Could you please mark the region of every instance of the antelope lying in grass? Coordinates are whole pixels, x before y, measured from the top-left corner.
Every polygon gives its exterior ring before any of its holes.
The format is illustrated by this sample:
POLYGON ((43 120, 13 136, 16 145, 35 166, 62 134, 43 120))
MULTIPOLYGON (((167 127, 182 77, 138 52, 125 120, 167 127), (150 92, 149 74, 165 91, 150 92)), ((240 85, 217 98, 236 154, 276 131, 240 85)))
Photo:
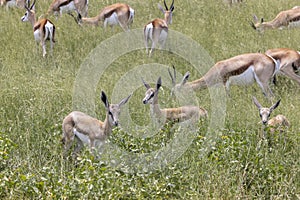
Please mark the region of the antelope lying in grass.
POLYGON ((161 77, 159 77, 156 84, 156 88, 151 88, 149 84, 148 84, 143 80, 142 79, 143 83, 147 90, 143 99, 143 104, 150 104, 150 109, 152 117, 153 116, 161 122, 170 122, 168 121, 177 122, 182 122, 190 119, 197 120, 201 117, 207 117, 207 111, 203 108, 195 106, 185 106, 174 108, 169 108, 161 109, 158 102, 158 93, 162 83, 161 81, 161 77))
POLYGON ((118 126, 119 123, 120 107, 126 103, 131 96, 130 94, 127 98, 122 99, 119 104, 112 104, 110 105, 106 95, 102 90, 101 99, 105 106, 106 110, 106 116, 103 122, 84 113, 78 111, 74 111, 65 117, 62 124, 63 134, 63 138, 62 140, 64 144, 65 154, 67 153, 71 146, 75 137, 77 141, 77 145, 73 153, 75 154, 80 151, 84 143, 89 143, 91 150, 95 147, 95 141, 99 142, 103 144, 108 136, 111 134, 113 126, 118 126), (88 141, 84 141, 82 135, 88 136, 88 141))
POLYGON ((282 74, 294 80, 300 85, 300 77, 297 73, 299 72, 300 62, 300 56, 299 52, 296 51, 291 49, 285 48, 279 48, 275 49, 271 49, 267 51, 266 50, 266 54, 271 56, 280 64, 279 71, 282 74))
MULTIPOLYGON (((279 106, 280 102, 280 100, 278 101, 273 105, 269 108, 265 107, 262 107, 262 106, 255 97, 253 97, 253 101, 259 110, 259 112, 261 119, 262 124, 266 127, 268 127, 270 128, 270 132, 273 133, 276 131, 283 132, 284 129, 290 126, 290 124, 286 117, 283 115, 278 115, 270 119, 269 118, 273 110, 277 108, 279 106)), ((265 128, 263 133, 264 135, 265 138, 265 128)))
POLYGON ((25 0, 0 0, 0 5, 2 6, 6 6, 7 10, 9 7, 14 7, 25 8, 25 0))
POLYGON ((108 6, 101 10, 101 11, 97 16, 89 18, 85 17, 81 17, 79 13, 77 20, 71 13, 70 15, 74 17, 76 22, 81 25, 82 24, 88 24, 96 26, 98 26, 100 22, 103 23, 105 29, 107 25, 108 25, 113 28, 113 26, 118 25, 125 31, 129 31, 129 26, 132 24, 135 12, 129 5, 120 3, 118 3, 108 6))
POLYGON ((259 85, 262 90, 264 95, 268 97, 274 96, 269 86, 269 82, 279 68, 279 63, 277 63, 275 59, 267 55, 259 53, 250 53, 236 56, 223 61, 217 62, 204 76, 197 80, 183 84, 177 84, 174 89, 176 92, 181 89, 191 89, 195 90, 210 87, 215 85, 222 84, 226 87, 227 92, 229 95, 230 84, 238 85, 249 85, 255 82, 259 85))
POLYGON ((88 13, 88 0, 53 0, 53 2, 51 3, 47 12, 47 15, 55 14, 56 16, 59 12, 60 16, 64 13, 63 12, 71 13, 73 11, 74 11, 79 15, 86 17, 88 13))
POLYGON ((43 57, 47 56, 46 55, 46 40, 50 40, 51 51, 52 53, 54 43, 55 43, 54 37, 55 35, 55 27, 53 23, 49 20, 45 18, 41 19, 37 21, 36 19, 35 12, 35 1, 30 7, 30 1, 28 1, 28 5, 25 6, 26 11, 24 16, 20 20, 24 22, 28 21, 30 22, 33 28, 34 40, 38 43, 39 41, 41 45, 43 50, 43 57))
POLYGON ((262 17, 261 21, 260 23, 256 15, 254 15, 254 22, 251 23, 252 27, 256 30, 261 31, 261 32, 268 29, 281 29, 285 27, 289 27, 288 28, 292 27, 296 27, 300 26, 300 6, 296 6, 289 10, 283 11, 281 11, 272 21, 266 22, 264 22, 262 17))
POLYGON ((174 0, 173 0, 171 5, 169 9, 167 6, 165 0, 164 0, 165 10, 164 10, 160 4, 158 4, 158 8, 161 10, 164 15, 164 19, 160 19, 158 18, 153 20, 146 25, 145 24, 144 31, 144 36, 146 51, 148 55, 148 43, 150 39, 152 43, 152 45, 149 54, 150 57, 153 50, 158 42, 161 44, 161 47, 164 47, 167 38, 168 32, 168 24, 172 24, 172 13, 174 9, 174 0))

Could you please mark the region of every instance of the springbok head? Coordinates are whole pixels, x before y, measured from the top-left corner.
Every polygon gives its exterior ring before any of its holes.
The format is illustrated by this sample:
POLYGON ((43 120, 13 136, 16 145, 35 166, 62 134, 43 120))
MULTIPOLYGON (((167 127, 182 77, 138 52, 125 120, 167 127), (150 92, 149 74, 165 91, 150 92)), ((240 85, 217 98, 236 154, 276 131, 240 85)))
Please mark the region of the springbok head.
POLYGON ((110 124, 116 126, 118 126, 119 122, 120 108, 122 105, 126 104, 129 99, 130 98, 132 94, 131 94, 127 97, 123 99, 117 104, 110 104, 105 93, 102 90, 101 95, 101 99, 104 104, 108 115, 108 119, 110 124))
POLYGON ((259 113, 261 118, 261 122, 265 125, 268 123, 270 115, 271 115, 272 111, 278 107, 280 103, 281 100, 279 100, 273 105, 269 108, 265 107, 262 107, 262 106, 258 101, 255 96, 254 98, 253 96, 253 101, 255 105, 256 105, 259 110, 259 113))
POLYGON ((32 21, 30 20, 34 21, 35 19, 34 20, 35 16, 35 5, 36 1, 35 0, 31 6, 30 4, 30 0, 28 0, 25 6, 24 6, 26 10, 25 14, 24 15, 21 19, 21 21, 25 22, 28 21, 32 21))
POLYGON ((190 74, 190 72, 186 72, 184 76, 183 77, 183 78, 179 84, 176 84, 176 71, 174 65, 173 66, 173 76, 171 71, 169 68, 168 71, 172 81, 172 84, 171 95, 175 95, 175 92, 179 90, 180 90, 181 87, 188 81, 190 74))
POLYGON ((165 10, 158 2, 158 7, 162 12, 163 13, 167 24, 172 24, 172 13, 174 9, 174 0, 173 0, 171 5, 169 9, 165 1, 165 0, 164 1, 165 10))
POLYGON ((262 19, 261 17, 260 23, 258 17, 255 15, 253 15, 253 21, 250 22, 252 28, 260 32, 264 31, 263 30, 263 25, 262 25, 264 21, 263 17, 262 19))
POLYGON ((151 86, 142 79, 142 81, 147 90, 145 94, 145 96, 142 101, 143 101, 143 104, 147 104, 158 103, 154 101, 157 101, 157 96, 159 89, 160 88, 162 84, 161 77, 159 77, 156 84, 156 88, 151 88, 151 86))

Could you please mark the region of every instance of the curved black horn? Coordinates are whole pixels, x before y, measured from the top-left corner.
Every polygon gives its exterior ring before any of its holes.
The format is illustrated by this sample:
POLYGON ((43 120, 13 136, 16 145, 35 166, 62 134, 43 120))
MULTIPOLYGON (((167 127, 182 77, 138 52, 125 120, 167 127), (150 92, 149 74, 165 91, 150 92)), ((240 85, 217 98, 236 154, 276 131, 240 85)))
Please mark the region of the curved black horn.
POLYGON ((164 1, 164 5, 166 10, 168 10, 168 8, 166 4, 165 0, 164 1))
POLYGON ((174 0, 173 0, 171 5, 170 8, 171 12, 174 8, 174 0))
MULTIPOLYGON (((34 6, 36 2, 36 0, 34 0, 33 4, 30 6, 30 9, 31 11, 34 6)), ((29 2, 30 2, 30 1, 29 0, 29 2)))

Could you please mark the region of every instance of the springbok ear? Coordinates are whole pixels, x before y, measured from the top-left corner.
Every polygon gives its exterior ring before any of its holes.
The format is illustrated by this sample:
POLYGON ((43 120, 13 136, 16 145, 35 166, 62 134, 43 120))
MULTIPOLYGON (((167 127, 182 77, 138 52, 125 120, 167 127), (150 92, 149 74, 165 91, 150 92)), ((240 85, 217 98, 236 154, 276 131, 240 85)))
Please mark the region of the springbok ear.
POLYGON ((162 84, 161 77, 159 77, 157 81, 156 87, 156 91, 158 91, 162 84))
POLYGON ((158 7, 164 15, 165 11, 162 6, 158 3, 158 7))
POLYGON ((189 72, 186 72, 181 82, 181 85, 187 84, 185 83, 188 81, 190 74, 189 72))
POLYGON ((270 112, 271 112, 279 106, 281 100, 278 100, 275 104, 270 107, 270 112))
POLYGON ((149 84, 145 82, 143 78, 141 78, 143 83, 147 90, 151 88, 149 84))
POLYGON ((172 82, 172 86, 175 87, 176 83, 176 71, 174 65, 172 66, 173 68, 174 77, 172 74, 170 68, 168 68, 168 72, 171 78, 172 82))
POLYGON ((253 17, 254 23, 258 23, 258 18, 254 13, 253 17))
POLYGON ((255 105, 256 105, 259 110, 260 108, 261 110, 262 106, 258 101, 256 98, 256 97, 253 96, 253 101, 255 105))
POLYGON ((132 92, 129 96, 121 100, 119 104, 117 105, 121 106, 127 103, 127 102, 132 95, 132 92))
POLYGON ((104 104, 107 110, 108 108, 109 110, 109 103, 106 95, 104 91, 102 91, 101 94, 101 99, 104 104))
POLYGON ((264 21, 263 17, 262 19, 261 17, 261 23, 265 22, 264 21))

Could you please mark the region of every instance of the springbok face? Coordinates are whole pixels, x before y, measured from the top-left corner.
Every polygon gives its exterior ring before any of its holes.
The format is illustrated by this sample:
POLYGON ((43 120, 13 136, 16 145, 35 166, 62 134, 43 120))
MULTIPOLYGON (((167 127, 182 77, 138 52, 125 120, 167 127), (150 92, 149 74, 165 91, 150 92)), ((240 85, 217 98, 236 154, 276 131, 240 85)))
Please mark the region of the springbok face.
POLYGON ((190 75, 189 71, 188 73, 187 71, 183 77, 182 81, 178 84, 176 84, 176 71, 174 65, 173 66, 173 74, 174 74, 173 76, 171 72, 169 68, 168 71, 172 81, 172 84, 171 95, 174 95, 176 91, 180 90, 182 86, 184 86, 188 80, 190 75))
POLYGON ((265 125, 268 123, 270 115, 271 115, 272 111, 278 107, 280 103, 280 100, 278 101, 273 105, 269 108, 263 107, 262 106, 255 97, 253 97, 253 101, 255 105, 256 105, 259 110, 259 113, 261 118, 261 122, 265 125))
POLYGON ((142 101, 143 101, 143 104, 152 104, 154 100, 154 97, 157 96, 158 91, 161 86, 161 77, 159 77, 159 78, 156 85, 156 89, 150 87, 149 83, 148 85, 142 78, 143 83, 147 90, 145 94, 145 96, 142 101))
POLYGON ((165 10, 159 3, 158 6, 158 7, 162 12, 163 13, 167 24, 172 24, 172 15, 174 8, 174 0, 173 0, 171 5, 169 9, 167 6, 165 0, 164 1, 165 10))
POLYGON ((255 21, 251 22, 251 26, 256 30, 260 32, 264 31, 263 30, 263 26, 262 25, 264 21, 262 17, 260 23, 258 19, 258 18, 255 14, 253 17, 253 20, 255 21))
POLYGON ((35 11, 35 0, 34 2, 30 7, 30 1, 27 1, 27 4, 29 4, 24 6, 26 10, 26 11, 23 17, 21 17, 21 21, 24 22, 29 21, 31 20, 29 19, 33 17, 34 19, 35 11))
POLYGON ((128 96, 128 97, 121 100, 119 104, 112 104, 110 105, 107 98, 106 94, 102 91, 101 95, 101 99, 103 102, 107 111, 107 113, 109 116, 109 118, 108 119, 110 124, 114 126, 118 126, 119 122, 120 108, 122 105, 126 104, 129 99, 130 98, 132 94, 128 96))

